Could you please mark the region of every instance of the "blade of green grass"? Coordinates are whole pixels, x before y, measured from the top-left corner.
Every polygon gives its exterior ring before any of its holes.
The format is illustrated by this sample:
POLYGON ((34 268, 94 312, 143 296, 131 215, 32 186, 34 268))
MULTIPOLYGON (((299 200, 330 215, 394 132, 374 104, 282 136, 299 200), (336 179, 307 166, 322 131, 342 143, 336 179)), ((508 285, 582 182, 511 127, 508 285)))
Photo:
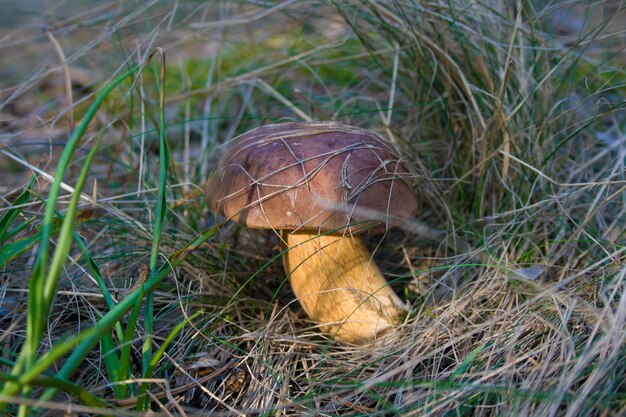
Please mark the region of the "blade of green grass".
POLYGON ((158 363, 162 358, 165 352, 174 339, 182 330, 187 323, 191 323, 191 321, 197 317, 202 314, 202 311, 198 311, 187 318, 183 321, 178 324, 170 333, 166 339, 161 345, 155 354, 152 358, 150 364, 149 373, 151 374, 158 363))
MULTIPOLYGON (((166 64, 165 57, 165 52, 158 50, 161 54, 160 81, 160 102, 159 125, 158 129, 159 133, 159 179, 156 205, 152 247, 150 262, 150 270, 153 275, 156 271, 159 253, 159 248, 164 221, 167 211, 166 193, 169 161, 170 158, 165 133, 166 126, 165 113, 165 68, 166 64)), ((145 336, 142 353, 142 370, 143 378, 147 379, 151 378, 151 370, 150 363, 152 356, 153 314, 153 293, 148 293, 145 300, 144 321, 145 336)), ((149 397, 142 396, 148 388, 147 383, 142 383, 139 390, 140 399, 137 404, 137 410, 144 410, 149 408, 149 397)))
MULTIPOLYGON (((24 221, 13 228, 7 231, 3 237, 4 242, 8 241, 13 238, 17 236, 29 227, 32 227, 32 225, 35 221, 35 217, 30 217, 24 221)), ((31 192, 32 194, 32 189, 31 192)))
MULTIPOLYGON (((81 400, 85 405, 96 407, 103 407, 112 408, 111 404, 69 381, 50 376, 40 375, 33 379, 33 385, 44 387, 51 387, 68 393, 81 400)), ((18 382, 18 378, 16 376, 4 374, 0 374, 0 381, 9 382, 18 382)))
POLYGON ((471 352, 464 361, 458 364, 456 368, 450 376, 449 379, 451 381, 463 375, 469 368, 472 364, 475 359, 486 347, 486 345, 480 345, 471 352))
POLYGON ((33 176, 22 193, 19 195, 13 203, 13 207, 5 212, 0 219, 0 242, 5 241, 5 234, 8 228, 19 214, 22 211, 20 206, 29 202, 31 197, 31 188, 35 181, 35 177, 33 176))
POLYGON ((39 235, 34 235, 36 236, 31 236, 20 239, 3 245, 0 254, 0 267, 2 267, 11 261, 16 258, 21 254, 27 251, 39 242, 39 235))
POLYGON ((79 205, 80 195, 85 184, 89 171, 91 165, 99 147, 100 139, 98 139, 87 156, 75 187, 75 189, 63 220, 58 240, 46 278, 43 289, 43 300, 44 304, 41 308, 43 315, 42 320, 47 320, 59 280, 73 241, 74 228, 79 205))
MULTIPOLYGON (((136 326, 140 312, 142 303, 142 297, 136 298, 136 300, 128 319, 124 336, 121 340, 120 371, 120 376, 122 379, 126 379, 130 378, 130 357, 133 346, 133 339, 135 334, 136 326)), ((131 390, 131 395, 135 393, 131 390)))

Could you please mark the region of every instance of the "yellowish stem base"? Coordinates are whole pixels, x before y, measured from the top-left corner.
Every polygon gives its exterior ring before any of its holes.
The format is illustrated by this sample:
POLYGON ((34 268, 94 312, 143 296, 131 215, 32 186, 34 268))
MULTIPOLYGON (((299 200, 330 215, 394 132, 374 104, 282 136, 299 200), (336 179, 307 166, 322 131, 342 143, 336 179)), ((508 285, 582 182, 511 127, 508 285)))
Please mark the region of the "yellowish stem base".
POLYGON ((399 319, 406 311, 406 307, 390 287, 371 257, 362 238, 358 236, 326 235, 318 236, 314 233, 299 232, 290 234, 286 232, 282 235, 290 249, 283 257, 284 266, 294 292, 303 308, 312 319, 322 324, 322 330, 331 334, 334 339, 345 343, 364 344, 378 339, 393 329, 399 319))

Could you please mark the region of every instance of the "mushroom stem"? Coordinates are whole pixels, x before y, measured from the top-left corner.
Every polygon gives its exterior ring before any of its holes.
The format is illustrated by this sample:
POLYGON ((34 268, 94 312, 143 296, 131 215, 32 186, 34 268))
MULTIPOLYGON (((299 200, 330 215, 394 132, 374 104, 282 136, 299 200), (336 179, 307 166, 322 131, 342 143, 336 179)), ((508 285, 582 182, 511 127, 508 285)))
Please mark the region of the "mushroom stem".
POLYGON ((322 330, 331 334, 335 339, 346 343, 361 344, 373 341, 381 337, 395 326, 406 311, 406 307, 390 287, 372 258, 361 236, 346 236, 335 234, 319 236, 315 233, 307 232, 283 233, 283 237, 290 249, 283 255, 283 264, 294 292, 300 303, 310 318, 322 324, 322 330))

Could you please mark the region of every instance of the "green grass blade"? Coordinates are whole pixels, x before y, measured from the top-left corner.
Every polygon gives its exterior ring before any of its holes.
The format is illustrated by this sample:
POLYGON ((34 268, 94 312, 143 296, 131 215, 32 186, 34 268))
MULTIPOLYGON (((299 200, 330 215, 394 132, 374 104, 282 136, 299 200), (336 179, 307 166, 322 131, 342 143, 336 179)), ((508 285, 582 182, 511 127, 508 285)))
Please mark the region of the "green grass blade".
MULTIPOLYGON (((3 237, 4 242, 6 242, 13 238, 17 236, 29 227, 32 227, 32 225, 35 221, 35 217, 30 217, 32 218, 27 219, 6 232, 3 237)), ((36 238, 39 239, 39 237, 36 238)))
POLYGON ((449 378, 451 381, 463 375, 469 368, 472 364, 476 358, 486 347, 485 345, 481 345, 471 351, 466 359, 461 362, 453 372, 449 378))
MULTIPOLYGON (((110 333, 104 333, 101 342, 101 352, 103 352, 103 360, 112 382, 118 382, 124 379, 123 375, 120 371, 121 365, 120 361, 117 355, 117 349, 113 339, 110 333)), ((126 386, 122 384, 113 383, 112 388, 116 399, 126 398, 126 386)))
POLYGON ((162 358, 165 352, 174 339, 182 330, 187 323, 191 323, 191 321, 197 317, 202 314, 202 311, 198 311, 187 318, 176 326, 170 333, 166 339, 161 345, 150 362, 151 372, 162 358))
MULTIPOLYGON (((111 294, 108 289, 97 264, 91 255, 79 234, 74 231, 73 234, 74 240, 81 251, 89 268, 93 275, 103 296, 106 305, 109 310, 113 308, 116 304, 111 294)), ((118 338, 122 335, 121 325, 117 330, 118 338)))
MULTIPOLYGON (((161 345, 151 360, 149 366, 147 373, 151 376, 156 366, 162 358, 164 356, 165 352, 175 338, 182 330, 186 324, 190 322, 196 317, 203 313, 200 311, 197 312, 178 324, 170 333, 166 339, 161 345)), ((147 388, 147 384, 142 384, 143 390, 140 390, 139 395, 138 407, 143 402, 142 399, 144 395, 147 388)))
POLYGON ((23 192, 19 195, 13 203, 13 208, 9 209, 0 218, 0 243, 6 239, 5 234, 9 226, 10 226, 21 211, 21 207, 20 206, 29 202, 31 197, 31 188, 35 181, 35 177, 33 176, 23 192))
MULTIPOLYGON (((165 352, 174 339, 182 330, 186 324, 191 322, 196 317, 203 313, 200 311, 195 313, 177 325, 170 333, 166 339, 161 345, 155 354, 151 359, 147 373, 148 375, 152 375, 156 366, 162 358, 165 352)), ((143 407, 145 402, 149 401, 149 397, 146 397, 147 384, 142 384, 138 395, 137 408, 143 407)))
MULTIPOLYGON (((32 385, 44 387, 49 387, 66 392, 81 400, 86 405, 94 407, 105 407, 110 408, 113 406, 104 400, 96 396, 84 389, 74 384, 69 381, 49 376, 41 375, 33 378, 32 385)), ((15 376, 0 373, 0 381, 7 382, 18 382, 18 378, 15 376)))
POLYGON ((136 325, 141 310, 142 300, 143 297, 138 297, 136 300, 129 317, 125 332, 124 337, 121 341, 120 370, 121 379, 129 379, 131 375, 130 368, 130 356, 133 345, 133 339, 136 332, 136 325))
MULTIPOLYGON (((166 128, 164 94, 165 90, 165 56, 163 51, 161 57, 160 90, 159 139, 159 178, 155 216, 155 220, 150 265, 150 270, 152 274, 156 271, 159 252, 159 248, 163 226, 167 210, 166 194, 169 160, 169 152, 167 145, 165 130, 166 128)), ((142 370, 143 378, 147 379, 151 377, 151 371, 150 362, 152 355, 153 319, 154 314, 153 307, 153 297, 152 293, 148 293, 145 300, 144 323, 145 337, 142 352, 142 370)), ((147 409, 149 405, 149 399, 146 397, 138 402, 138 409, 147 409)), ((144 393, 147 388, 147 384, 142 383, 140 387, 140 396, 144 393)))
POLYGON ((23 238, 3 245, 0 251, 0 267, 2 267, 11 261, 16 258, 21 254, 27 251, 39 242, 39 236, 37 235, 23 238))
POLYGON ((80 196, 88 175, 91 163, 92 163, 98 149, 100 141, 98 139, 88 154, 80 173, 66 213, 62 223, 60 233, 47 276, 44 285, 43 302, 44 302, 42 309, 43 319, 47 319, 56 290, 56 288, 72 244, 74 227, 79 204, 80 196))

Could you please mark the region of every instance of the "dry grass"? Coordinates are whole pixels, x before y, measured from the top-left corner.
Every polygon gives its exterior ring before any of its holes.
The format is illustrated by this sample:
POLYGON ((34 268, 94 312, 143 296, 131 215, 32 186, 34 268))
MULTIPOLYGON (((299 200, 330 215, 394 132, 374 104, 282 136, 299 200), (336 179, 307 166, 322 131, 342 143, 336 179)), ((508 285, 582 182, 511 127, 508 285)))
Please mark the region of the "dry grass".
MULTIPOLYGON (((166 50, 165 109, 170 160, 166 194, 168 210, 159 248, 159 263, 216 223, 200 190, 224 149, 221 145, 249 128, 276 121, 335 120, 375 130, 395 143, 414 170, 421 208, 420 222, 446 232, 451 239, 435 243, 410 230, 397 230, 369 242, 384 273, 412 310, 393 341, 374 348, 342 346, 329 340, 302 314, 284 279, 277 238, 270 232, 244 230, 231 223, 186 258, 154 292, 154 351, 183 319, 202 309, 176 336, 156 368, 150 388, 153 410, 161 415, 253 415, 618 416, 626 414, 626 212, 626 154, 624 5, 616 0, 530 6, 530 2, 338 1, 324 2, 103 2, 96 8, 77 8, 70 2, 18 14, 0 29, 0 217, 35 175, 34 194, 7 230, 15 231, 0 250, 4 258, 11 242, 22 242, 26 249, 3 264, 0 279, 0 373, 8 376, 25 340, 28 282, 35 260, 37 236, 49 183, 70 131, 82 118, 95 93, 130 65, 145 63, 156 46, 166 50)), ((159 182, 157 125, 159 110, 158 64, 152 64, 108 98, 80 144, 56 207, 63 212, 88 150, 102 137, 102 146, 91 169, 76 228, 117 302, 147 279, 159 182)), ((66 261, 39 354, 96 322, 108 309, 83 252, 74 247, 66 261)), ((95 348, 74 374, 70 381, 110 403, 112 415, 132 415, 137 397, 115 398, 103 350, 95 348)), ((99 414, 70 395, 60 394, 39 408, 41 413, 99 414)), ((130 387, 140 382, 144 322, 141 318, 132 337, 130 387)), ((38 385, 20 397, 4 398, 11 414, 43 392, 38 385)), ((54 376, 63 358, 44 375, 54 376)))

